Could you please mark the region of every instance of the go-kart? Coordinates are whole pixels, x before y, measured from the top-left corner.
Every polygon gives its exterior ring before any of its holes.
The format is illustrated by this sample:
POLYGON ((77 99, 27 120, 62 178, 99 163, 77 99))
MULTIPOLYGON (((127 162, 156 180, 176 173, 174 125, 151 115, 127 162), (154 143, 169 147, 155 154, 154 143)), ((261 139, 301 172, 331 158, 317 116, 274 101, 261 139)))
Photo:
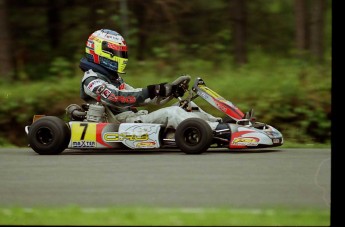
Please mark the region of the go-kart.
POLYGON ((65 109, 70 121, 67 122, 55 116, 35 115, 32 124, 25 127, 25 131, 28 137, 29 145, 36 153, 43 155, 52 155, 61 153, 66 149, 88 150, 113 149, 151 149, 177 148, 187 154, 200 154, 212 147, 235 149, 249 149, 281 146, 283 142, 283 136, 276 128, 264 123, 256 122, 253 110, 244 113, 231 102, 227 100, 206 86, 205 82, 199 77, 195 79, 193 86, 189 90, 190 75, 180 77, 172 83, 178 86, 178 90, 187 95, 183 95, 179 92, 165 98, 159 97, 154 101, 158 104, 165 104, 174 98, 178 99, 177 105, 189 112, 200 111, 193 101, 196 97, 200 97, 225 114, 225 117, 220 118, 219 127, 213 130, 207 122, 200 118, 187 118, 178 125, 176 129, 167 128, 166 125, 150 123, 124 123, 116 122, 115 117, 108 107, 98 102, 92 104, 88 103, 81 105, 71 104, 65 109))

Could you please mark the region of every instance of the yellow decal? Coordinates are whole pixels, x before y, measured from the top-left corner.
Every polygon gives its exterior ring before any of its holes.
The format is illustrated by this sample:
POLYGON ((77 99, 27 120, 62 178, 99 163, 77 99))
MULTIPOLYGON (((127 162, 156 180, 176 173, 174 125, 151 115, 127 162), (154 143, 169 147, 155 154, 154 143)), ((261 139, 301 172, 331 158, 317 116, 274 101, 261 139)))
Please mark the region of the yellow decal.
POLYGON ((137 148, 144 148, 155 147, 156 143, 157 142, 151 141, 147 142, 140 142, 137 144, 136 145, 137 148))
POLYGON ((256 139, 252 138, 247 138, 243 137, 241 138, 236 138, 231 142, 236 143, 250 143, 257 142, 256 139))
POLYGON ((256 145, 258 144, 258 140, 257 138, 253 138, 239 137, 240 138, 235 138, 232 142, 232 144, 251 145, 256 145))
POLYGON ((215 98, 222 98, 221 96, 209 88, 204 85, 199 85, 199 88, 208 94, 215 98))
POLYGON ((125 133, 109 132, 105 133, 104 132, 103 139, 104 141, 109 142, 115 142, 127 140, 134 141, 145 141, 149 139, 149 138, 148 134, 144 134, 139 136, 137 135, 133 135, 125 133))
POLYGON ((97 123, 96 123, 76 122, 71 124, 71 139, 72 147, 96 147, 96 127, 97 123))

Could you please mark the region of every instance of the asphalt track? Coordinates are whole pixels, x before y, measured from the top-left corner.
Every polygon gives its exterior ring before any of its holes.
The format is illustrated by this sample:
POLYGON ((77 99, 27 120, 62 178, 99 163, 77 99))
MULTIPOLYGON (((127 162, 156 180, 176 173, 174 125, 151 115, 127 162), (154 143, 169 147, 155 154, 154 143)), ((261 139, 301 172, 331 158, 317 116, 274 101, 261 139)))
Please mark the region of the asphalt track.
POLYGON ((68 150, 59 155, 51 156, 45 156, 39 155, 29 148, 1 148, 0 153, 0 206, 4 207, 23 206, 21 207, 78 205, 86 207, 125 206, 193 207, 266 208, 274 207, 299 208, 330 208, 331 160, 331 149, 288 149, 284 148, 244 151, 230 151, 226 149, 218 150, 211 149, 202 155, 187 155, 177 150, 167 151, 83 151, 83 152, 68 150))

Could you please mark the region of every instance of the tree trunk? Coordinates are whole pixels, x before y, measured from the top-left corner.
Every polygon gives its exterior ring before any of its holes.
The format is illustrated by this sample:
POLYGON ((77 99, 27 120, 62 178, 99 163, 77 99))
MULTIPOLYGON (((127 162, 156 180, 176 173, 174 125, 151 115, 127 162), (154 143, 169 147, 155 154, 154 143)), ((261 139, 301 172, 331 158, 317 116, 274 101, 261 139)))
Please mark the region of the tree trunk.
POLYGON ((325 0, 315 0, 311 1, 312 5, 311 6, 311 11, 310 32, 310 50, 312 54, 317 60, 318 62, 322 62, 324 58, 324 29, 325 7, 325 0))
POLYGON ((51 49, 54 50, 58 49, 60 42, 60 18, 58 1, 56 0, 51 0, 48 2, 47 17, 48 35, 49 37, 51 49))
POLYGON ((6 0, 0 0, 0 41, 1 45, 0 52, 0 77, 6 78, 12 80, 13 70, 12 55, 10 54, 11 46, 11 42, 7 21, 7 13, 6 0))
POLYGON ((125 40, 126 39, 128 38, 128 36, 129 23, 128 16, 128 12, 129 14, 128 8, 128 4, 127 0, 120 0, 120 8, 121 24, 122 34, 125 40))
POLYGON ((234 52, 235 62, 239 65, 241 65, 247 63, 247 58, 246 37, 247 22, 246 13, 246 0, 233 0, 232 3, 230 11, 232 16, 233 23, 234 45, 234 52))
POLYGON ((137 19, 138 37, 138 42, 136 54, 136 59, 140 61, 145 60, 147 49, 147 44, 148 32, 149 32, 147 28, 148 27, 147 23, 147 7, 149 7, 152 2, 152 1, 145 0, 147 1, 139 1, 131 2, 132 4, 132 9, 137 19))
POLYGON ((298 55, 302 55, 306 51, 308 47, 307 42, 307 16, 308 14, 306 4, 306 0, 295 0, 294 2, 295 16, 295 25, 296 37, 295 35, 296 41, 296 47, 298 51, 298 55))

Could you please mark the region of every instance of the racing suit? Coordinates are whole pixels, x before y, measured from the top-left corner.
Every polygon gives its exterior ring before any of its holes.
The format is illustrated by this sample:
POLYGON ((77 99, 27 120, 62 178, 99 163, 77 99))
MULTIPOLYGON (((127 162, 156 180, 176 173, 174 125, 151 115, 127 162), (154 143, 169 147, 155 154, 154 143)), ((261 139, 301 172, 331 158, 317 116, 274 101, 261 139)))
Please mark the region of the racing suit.
MULTIPOLYGON (((179 123, 186 119, 195 117, 204 119, 208 122, 212 129, 216 128, 221 118, 217 118, 205 112, 199 108, 199 112, 188 112, 176 105, 159 109, 150 113, 146 110, 137 110, 136 107, 150 104, 154 104, 154 98, 148 88, 134 88, 126 83, 124 81, 117 73, 110 72, 103 67, 90 62, 83 58, 80 63, 80 67, 84 72, 84 76, 81 83, 81 98, 88 103, 93 103, 97 100, 101 102, 108 107, 115 116, 116 120, 121 123, 125 122, 130 123, 137 122, 162 124, 175 129, 179 123)), ((196 103, 192 104, 196 107, 196 103)))

